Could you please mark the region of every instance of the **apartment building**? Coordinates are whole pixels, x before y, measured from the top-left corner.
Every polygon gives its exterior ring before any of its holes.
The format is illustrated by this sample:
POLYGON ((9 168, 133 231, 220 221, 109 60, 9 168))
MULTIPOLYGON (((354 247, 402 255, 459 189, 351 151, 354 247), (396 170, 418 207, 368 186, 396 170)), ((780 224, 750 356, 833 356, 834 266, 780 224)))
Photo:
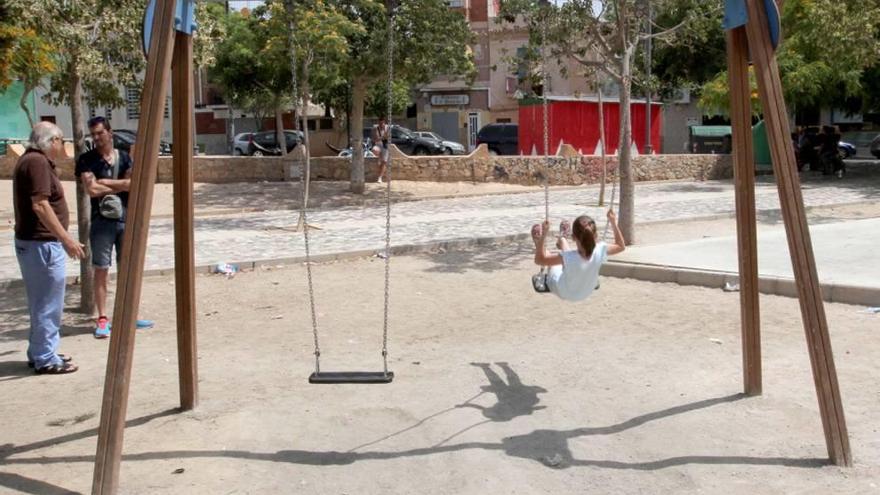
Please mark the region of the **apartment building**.
MULTIPOLYGON (((519 101, 533 90, 526 86, 526 76, 539 74, 540 68, 519 66, 513 59, 528 45, 528 30, 522 25, 499 22, 499 0, 447 0, 451 8, 460 12, 467 20, 477 40, 471 48, 477 68, 477 77, 470 86, 463 81, 442 77, 418 89, 416 101, 419 128, 432 130, 448 139, 466 143, 471 150, 475 145, 477 131, 485 124, 497 122, 518 122, 519 101)), ((576 62, 571 61, 568 70, 569 77, 562 77, 562 67, 551 61, 547 62, 547 94, 555 96, 577 96, 591 94, 590 83, 577 75, 576 62)))

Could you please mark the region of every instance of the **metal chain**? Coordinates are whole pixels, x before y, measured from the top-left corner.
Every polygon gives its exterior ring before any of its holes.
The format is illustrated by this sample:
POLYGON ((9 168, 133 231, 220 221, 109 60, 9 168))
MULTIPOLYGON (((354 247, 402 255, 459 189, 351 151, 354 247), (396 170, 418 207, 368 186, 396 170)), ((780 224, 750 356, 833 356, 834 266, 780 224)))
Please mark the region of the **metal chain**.
POLYGON ((549 222, 550 218, 549 183, 550 177, 550 164, 549 135, 549 107, 547 95, 548 89, 547 66, 547 62, 545 50, 546 42, 546 20, 542 24, 541 56, 542 78, 542 96, 543 118, 543 144, 545 159, 544 182, 545 216, 545 220, 549 222))
MULTIPOLYGON (((388 335, 390 288, 391 230, 391 194, 392 160, 389 148, 386 169, 386 221, 385 230, 384 303, 382 348, 383 368, 386 376, 388 373, 388 353, 387 349, 388 335)), ((394 44, 394 17, 395 0, 389 0, 389 17, 387 50, 388 54, 387 111, 387 122, 389 134, 392 127, 393 99, 393 80, 394 72, 393 68, 394 44)))
MULTIPOLYGON (((306 193, 306 185, 310 178, 310 153, 306 150, 305 166, 301 174, 301 200, 302 204, 300 215, 302 220, 304 239, 305 261, 307 275, 308 289, 314 345, 315 365, 315 372, 320 374, 320 351, 313 282, 312 267, 310 252, 309 226, 307 218, 308 208, 308 199, 306 193)), ((298 96, 297 67, 295 45, 295 28, 292 18, 289 22, 289 40, 291 48, 291 65, 294 108, 297 108, 298 96)), ((306 108, 302 108, 300 113, 303 128, 307 130, 305 112, 306 108)), ((291 0, 291 13, 295 10, 291 0)))

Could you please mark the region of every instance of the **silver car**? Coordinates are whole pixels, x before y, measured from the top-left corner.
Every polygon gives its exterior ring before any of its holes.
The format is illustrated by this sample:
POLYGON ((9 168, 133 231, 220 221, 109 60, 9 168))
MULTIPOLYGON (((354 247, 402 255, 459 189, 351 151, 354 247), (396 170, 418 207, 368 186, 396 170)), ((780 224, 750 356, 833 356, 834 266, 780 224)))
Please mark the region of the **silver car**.
POLYGON ((251 138, 254 133, 252 132, 248 132, 244 133, 240 133, 236 135, 233 140, 233 155, 238 156, 247 155, 249 148, 249 143, 251 138))
POLYGON ((413 132, 418 136, 427 139, 432 139, 440 142, 441 145, 444 149, 445 154, 450 155, 462 155, 466 154, 466 147, 460 143, 444 139, 443 137, 433 132, 427 131, 420 131, 418 132, 413 132))

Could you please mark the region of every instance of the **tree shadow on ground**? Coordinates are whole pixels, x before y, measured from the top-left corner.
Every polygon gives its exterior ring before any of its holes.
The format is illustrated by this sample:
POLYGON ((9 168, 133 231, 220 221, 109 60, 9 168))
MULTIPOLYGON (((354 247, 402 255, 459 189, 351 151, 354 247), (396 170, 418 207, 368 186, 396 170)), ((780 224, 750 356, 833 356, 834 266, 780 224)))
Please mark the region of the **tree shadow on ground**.
MULTIPOLYGON (((674 183, 664 184, 658 187, 656 191, 661 193, 665 192, 672 193, 710 192, 719 192, 724 191, 727 187, 720 185, 710 185, 712 183, 702 182, 697 183, 689 182, 672 182, 674 183)), ((726 183, 732 184, 732 182, 728 180, 722 181, 713 181, 713 183, 726 183)))
MULTIPOLYGON (((23 286, 5 289, 3 297, 0 301, 0 342, 23 341, 23 347, 27 345, 30 322, 29 312, 25 290, 23 286)), ((79 312, 79 295, 78 286, 68 286, 65 295, 65 306, 62 320, 61 337, 91 333, 94 329, 91 325, 90 317, 79 312)))
MULTIPOLYGON (((300 210, 302 203, 302 192, 300 182, 259 182, 257 183, 243 183, 221 184, 199 183, 194 191, 194 203, 199 210, 300 210)), ((361 206, 382 204, 386 199, 385 184, 367 184, 363 195, 350 193, 348 181, 312 181, 309 190, 309 209, 361 206)), ((391 196, 392 201, 404 201, 417 199, 413 193, 392 189, 391 196)))
POLYGON ((496 243, 489 246, 473 246, 465 248, 458 248, 448 251, 423 254, 418 256, 434 265, 424 270, 427 272, 452 273, 464 273, 470 270, 489 272, 510 269, 511 265, 519 262, 533 254, 534 246, 529 242, 512 242, 496 243))
MULTIPOLYGON (((880 199, 880 160, 871 162, 847 162, 847 170, 846 175, 842 180, 830 175, 824 175, 820 172, 805 170, 799 174, 801 187, 804 190, 815 190, 832 186, 845 189, 858 193, 864 201, 868 201, 880 199)), ((756 178, 757 184, 776 184, 776 177, 772 175, 763 175, 756 178)))

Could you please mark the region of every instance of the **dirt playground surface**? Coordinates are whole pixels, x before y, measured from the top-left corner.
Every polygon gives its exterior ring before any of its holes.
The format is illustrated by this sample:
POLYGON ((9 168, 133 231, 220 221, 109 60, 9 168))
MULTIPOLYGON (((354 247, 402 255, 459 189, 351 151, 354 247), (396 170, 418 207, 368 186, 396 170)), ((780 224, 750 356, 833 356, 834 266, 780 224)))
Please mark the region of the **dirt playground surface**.
MULTIPOLYGON (((178 400, 173 278, 145 278, 140 316, 156 320, 156 328, 138 331, 119 493, 145 494, 220 493, 392 494, 687 493, 877 493, 880 488, 879 316, 861 312, 861 307, 831 304, 826 307, 855 464, 850 470, 829 466, 797 300, 762 295, 764 396, 742 397, 738 293, 604 277, 600 290, 587 302, 572 304, 532 292, 528 280, 532 267, 525 244, 393 258, 389 366, 397 376, 391 385, 308 385, 314 362, 303 266, 273 267, 228 278, 204 275, 197 279, 200 404, 194 411, 176 413, 178 400)), ((0 492, 52 494, 90 492, 108 342, 92 339, 90 320, 67 312, 61 350, 74 356, 81 371, 67 376, 33 376, 24 363, 28 319, 23 293, 10 289, 0 300, 0 377, 3 398, 0 431, 0 492)), ((374 258, 319 265, 314 268, 323 370, 380 369, 383 262, 374 258)))

